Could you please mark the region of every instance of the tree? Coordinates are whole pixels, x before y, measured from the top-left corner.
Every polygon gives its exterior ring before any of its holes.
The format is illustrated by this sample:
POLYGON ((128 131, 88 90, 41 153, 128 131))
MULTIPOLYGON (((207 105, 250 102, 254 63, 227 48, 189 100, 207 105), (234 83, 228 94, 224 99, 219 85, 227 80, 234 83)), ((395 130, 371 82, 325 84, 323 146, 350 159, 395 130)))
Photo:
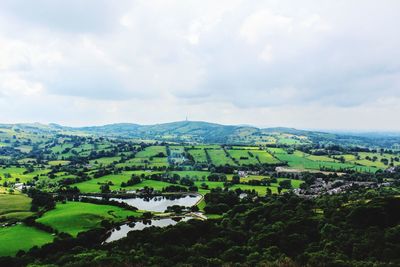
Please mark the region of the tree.
POLYGON ((106 194, 111 192, 110 188, 108 184, 104 184, 100 186, 101 193, 106 194))
POLYGON ((231 182, 233 184, 239 184, 240 182, 240 177, 237 175, 233 175, 231 182))
POLYGON ((272 195, 272 191, 268 186, 266 192, 266 193, 268 196, 272 195))
POLYGON ((292 187, 291 180, 283 180, 279 182, 279 186, 283 189, 291 189, 292 187))
POLYGON ((278 190, 278 194, 281 194, 282 191, 282 187, 280 186, 276 189, 278 190))

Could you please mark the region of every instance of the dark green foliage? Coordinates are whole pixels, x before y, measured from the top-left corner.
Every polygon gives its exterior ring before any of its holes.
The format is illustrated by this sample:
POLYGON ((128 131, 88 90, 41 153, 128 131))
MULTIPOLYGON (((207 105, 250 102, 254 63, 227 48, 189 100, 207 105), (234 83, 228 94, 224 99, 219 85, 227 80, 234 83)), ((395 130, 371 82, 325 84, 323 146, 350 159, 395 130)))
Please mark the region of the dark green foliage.
MULTIPOLYGON (((91 246, 82 245, 69 250, 61 250, 54 254, 48 254, 39 261, 58 265, 91 266, 172 266, 180 265, 195 266, 219 266, 225 264, 229 266, 236 264, 247 266, 371 266, 398 266, 400 262, 400 199, 391 197, 379 197, 367 202, 362 201, 348 205, 343 205, 325 214, 316 213, 317 201, 301 199, 295 196, 287 195, 270 197, 264 202, 242 202, 231 205, 222 220, 214 220, 202 221, 192 220, 187 223, 180 223, 174 227, 160 228, 147 228, 141 231, 130 232, 127 238, 95 249, 91 246)), ((32 252, 15 261, 28 261, 40 254, 40 250, 32 252)), ((221 199, 226 201, 230 198, 224 192, 214 192, 212 199, 219 193, 221 199)), ((51 248, 57 250, 57 245, 51 248)), ((331 197, 326 197, 327 202, 331 197)))
POLYGON ((140 177, 135 175, 133 175, 127 182, 123 182, 121 183, 121 187, 125 187, 132 186, 136 184, 139 184, 141 181, 140 177))
POLYGON ((52 195, 51 194, 34 189, 30 189, 29 191, 28 189, 28 194, 32 199, 32 203, 31 210, 33 211, 37 211, 40 209, 38 208, 43 208, 48 209, 46 210, 53 209, 55 206, 55 201, 52 195))

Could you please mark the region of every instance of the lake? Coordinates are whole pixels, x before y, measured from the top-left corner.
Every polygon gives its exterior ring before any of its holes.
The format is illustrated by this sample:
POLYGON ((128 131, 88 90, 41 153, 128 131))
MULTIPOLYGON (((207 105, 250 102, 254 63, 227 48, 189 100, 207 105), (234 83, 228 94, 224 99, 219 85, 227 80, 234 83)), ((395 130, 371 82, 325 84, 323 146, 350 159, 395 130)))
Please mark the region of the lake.
POLYGON ((148 198, 139 197, 133 198, 109 198, 115 201, 124 202, 139 209, 139 210, 143 210, 155 212, 164 212, 167 208, 169 206, 177 205, 186 207, 190 207, 194 205, 201 199, 201 195, 187 195, 183 196, 173 197, 167 196, 159 196, 148 198))
MULTIPOLYGON (((164 227, 177 224, 179 221, 177 221, 171 218, 167 218, 163 219, 158 219, 148 220, 147 223, 143 222, 138 222, 126 224, 122 225, 117 231, 117 229, 113 229, 110 236, 105 240, 105 243, 109 243, 118 240, 127 236, 128 232, 135 230, 142 230, 145 228, 153 226, 160 227, 164 227)), ((180 221, 187 221, 194 218, 191 217, 183 217, 180 221)))

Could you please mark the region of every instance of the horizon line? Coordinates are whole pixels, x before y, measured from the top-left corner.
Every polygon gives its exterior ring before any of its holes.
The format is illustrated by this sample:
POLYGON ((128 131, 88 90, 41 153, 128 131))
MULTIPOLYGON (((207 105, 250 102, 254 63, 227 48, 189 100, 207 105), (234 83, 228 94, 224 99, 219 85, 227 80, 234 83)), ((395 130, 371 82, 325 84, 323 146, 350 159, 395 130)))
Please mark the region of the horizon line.
POLYGON ((307 128, 309 127, 301 128, 289 126, 257 126, 250 124, 243 123, 237 124, 230 124, 200 120, 188 120, 183 120, 172 121, 144 124, 132 122, 116 122, 99 124, 85 125, 81 126, 52 122, 41 122, 37 121, 33 122, 18 122, 6 123, 0 122, 0 125, 29 125, 36 124, 48 126, 53 125, 57 125, 62 127, 75 128, 99 127, 111 125, 126 124, 144 126, 150 126, 166 124, 184 122, 197 122, 213 124, 224 126, 246 127, 250 127, 260 129, 266 129, 281 128, 304 131, 323 132, 329 133, 348 134, 356 133, 369 134, 379 133, 382 134, 400 134, 400 130, 387 130, 365 129, 356 129, 320 128, 307 128))

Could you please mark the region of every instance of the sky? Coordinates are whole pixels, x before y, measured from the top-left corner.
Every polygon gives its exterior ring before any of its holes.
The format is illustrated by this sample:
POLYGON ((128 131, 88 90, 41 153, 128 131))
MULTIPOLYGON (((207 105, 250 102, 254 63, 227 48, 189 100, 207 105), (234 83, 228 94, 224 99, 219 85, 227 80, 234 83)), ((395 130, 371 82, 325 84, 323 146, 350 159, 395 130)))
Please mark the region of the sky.
POLYGON ((0 123, 29 122, 56 123, 73 126, 94 125, 124 122, 148 124, 185 120, 199 120, 227 124, 245 124, 263 127, 283 126, 304 129, 323 129, 373 131, 400 131, 400 1, 396 0, 315 0, 289 1, 285 0, 247 1, 228 0, 172 1, 53 0, 1 0, 0 5, 0 123))

